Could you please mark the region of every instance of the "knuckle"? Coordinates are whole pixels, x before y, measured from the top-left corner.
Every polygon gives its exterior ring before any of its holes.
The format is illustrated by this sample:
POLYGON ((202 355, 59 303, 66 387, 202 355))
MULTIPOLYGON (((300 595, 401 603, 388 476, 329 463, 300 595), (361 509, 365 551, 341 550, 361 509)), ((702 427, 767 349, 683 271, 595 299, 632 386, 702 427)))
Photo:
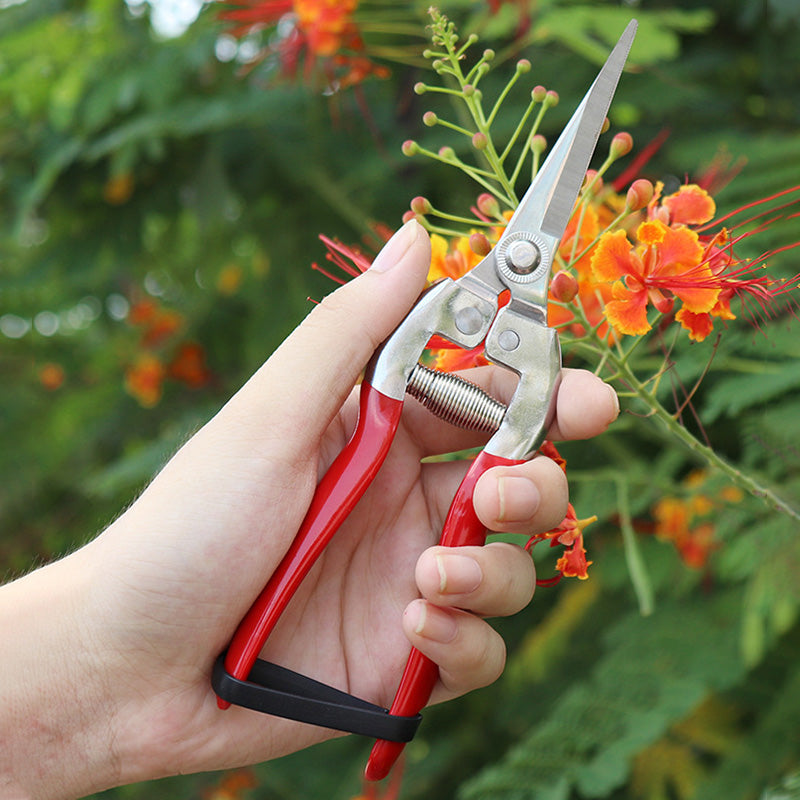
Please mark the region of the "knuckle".
POLYGON ((496 632, 492 631, 492 636, 487 637, 478 666, 482 686, 489 685, 498 679, 504 670, 506 661, 506 647, 503 639, 496 632))
POLYGON ((505 666, 506 656, 506 648, 503 638, 487 624, 482 622, 483 629, 482 634, 476 643, 463 653, 461 668, 465 674, 471 676, 472 682, 476 687, 488 685, 496 680, 502 673, 505 666))
POLYGON ((486 582, 490 603, 499 615, 507 615, 516 613, 526 607, 533 597, 535 586, 535 566, 531 557, 522 547, 510 543, 498 542, 487 546, 487 552, 492 547, 497 553, 486 552, 488 557, 494 561, 494 569, 487 570, 491 578, 486 582))

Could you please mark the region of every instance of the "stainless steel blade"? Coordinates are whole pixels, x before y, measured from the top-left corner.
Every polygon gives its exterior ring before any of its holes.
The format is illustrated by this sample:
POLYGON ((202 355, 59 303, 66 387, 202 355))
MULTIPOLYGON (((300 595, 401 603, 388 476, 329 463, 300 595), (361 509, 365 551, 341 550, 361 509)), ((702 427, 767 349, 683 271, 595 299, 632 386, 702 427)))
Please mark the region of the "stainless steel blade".
MULTIPOLYGON (((568 152, 562 160, 560 173, 555 183, 541 223, 542 232, 560 239, 565 230, 582 184, 623 69, 637 28, 637 21, 631 20, 612 51, 582 103, 583 110, 578 118, 577 127, 572 137, 568 152)), ((563 136, 568 135, 568 129, 565 129, 563 136)))

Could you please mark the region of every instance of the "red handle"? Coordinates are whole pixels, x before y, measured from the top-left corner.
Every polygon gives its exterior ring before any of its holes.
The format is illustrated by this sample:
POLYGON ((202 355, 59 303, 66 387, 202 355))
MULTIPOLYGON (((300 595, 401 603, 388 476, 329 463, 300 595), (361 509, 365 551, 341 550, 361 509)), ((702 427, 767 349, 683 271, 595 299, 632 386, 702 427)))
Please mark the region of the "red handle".
MULTIPOLYGON (((440 544, 448 546, 483 545, 487 531, 475 514, 472 500, 476 482, 485 471, 495 466, 516 464, 523 462, 492 455, 482 451, 477 457, 459 486, 444 524, 440 544)), ((412 716, 418 713, 427 703, 438 678, 437 665, 413 647, 390 710, 393 715, 412 716)), ((377 740, 373 747, 365 772, 367 780, 380 780, 385 777, 403 750, 404 743, 377 740)))
MULTIPOLYGON (((320 481, 299 532, 277 569, 236 630, 226 655, 225 668, 234 678, 246 680, 266 640, 300 584, 333 535, 364 493, 382 464, 390 447, 401 416, 403 402, 386 396, 365 382, 361 386, 359 419, 353 436, 320 481)), ((228 708, 230 703, 218 698, 219 708, 228 708)))

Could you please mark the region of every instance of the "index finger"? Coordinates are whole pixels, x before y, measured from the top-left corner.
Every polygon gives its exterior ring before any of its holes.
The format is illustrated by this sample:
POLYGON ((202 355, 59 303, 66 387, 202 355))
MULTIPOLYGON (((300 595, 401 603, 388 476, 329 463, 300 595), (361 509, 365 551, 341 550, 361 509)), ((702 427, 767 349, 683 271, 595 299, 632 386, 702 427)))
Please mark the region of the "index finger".
MULTIPOLYGON (((600 434, 615 420, 619 412, 619 406, 615 390, 589 371, 580 369, 563 369, 555 401, 555 415, 548 432, 548 438, 559 440, 587 439, 600 434)), ((406 397, 403 424, 425 457, 483 445, 487 441, 489 434, 459 429, 439 419, 415 400, 406 397)), ((487 366, 464 371, 461 376, 479 386, 498 400, 508 403, 517 385, 517 376, 508 370, 493 366, 487 366)))

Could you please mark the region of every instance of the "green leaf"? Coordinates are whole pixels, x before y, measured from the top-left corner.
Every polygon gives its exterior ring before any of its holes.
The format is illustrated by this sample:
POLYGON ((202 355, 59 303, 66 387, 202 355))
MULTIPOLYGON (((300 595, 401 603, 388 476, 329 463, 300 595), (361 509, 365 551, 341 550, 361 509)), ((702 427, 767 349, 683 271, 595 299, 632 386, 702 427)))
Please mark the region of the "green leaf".
POLYGON ((800 361, 781 363, 764 361, 758 374, 745 374, 731 375, 715 382, 707 404, 703 410, 704 421, 712 422, 724 415, 733 417, 745 410, 762 405, 800 386, 800 361))
POLYGON ((650 64, 675 58, 680 50, 680 33, 698 34, 708 30, 714 20, 713 14, 705 9, 686 11, 675 10, 661 11, 649 11, 637 8, 635 12, 622 8, 593 5, 589 6, 553 7, 543 14, 535 34, 537 38, 559 40, 568 47, 593 62, 602 64, 607 57, 609 47, 614 45, 620 33, 634 15, 639 25, 630 55, 631 63, 650 64))
POLYGON ((466 784, 461 795, 465 800, 490 797, 496 800, 538 800, 549 795, 556 780, 563 782, 565 778, 586 797, 603 797, 626 781, 633 755, 662 735, 672 723, 686 715, 708 691, 727 688, 743 677, 744 667, 738 651, 735 617, 740 595, 734 592, 704 602, 698 596, 685 603, 660 604, 656 613, 646 619, 635 613, 622 619, 607 632, 606 649, 585 681, 568 688, 547 718, 534 724, 528 736, 495 766, 490 767, 466 784))

